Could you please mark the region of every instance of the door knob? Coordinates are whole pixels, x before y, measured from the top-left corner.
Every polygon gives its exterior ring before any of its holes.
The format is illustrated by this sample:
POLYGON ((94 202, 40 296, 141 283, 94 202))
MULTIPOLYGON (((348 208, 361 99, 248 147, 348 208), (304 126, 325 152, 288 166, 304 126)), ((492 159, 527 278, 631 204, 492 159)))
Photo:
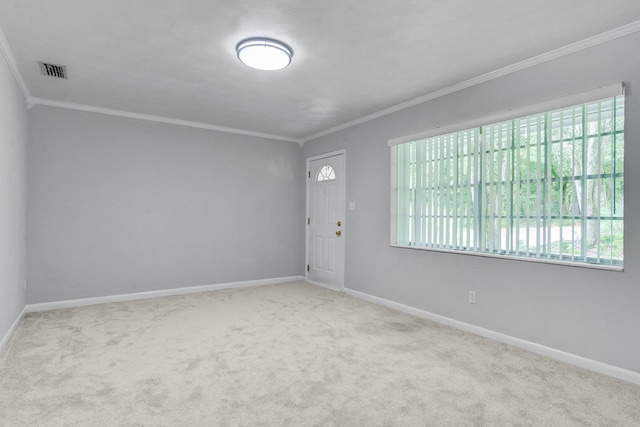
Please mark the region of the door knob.
POLYGON ((337 230, 335 234, 337 234, 335 235, 339 237, 342 233, 340 232, 342 231, 337 230))

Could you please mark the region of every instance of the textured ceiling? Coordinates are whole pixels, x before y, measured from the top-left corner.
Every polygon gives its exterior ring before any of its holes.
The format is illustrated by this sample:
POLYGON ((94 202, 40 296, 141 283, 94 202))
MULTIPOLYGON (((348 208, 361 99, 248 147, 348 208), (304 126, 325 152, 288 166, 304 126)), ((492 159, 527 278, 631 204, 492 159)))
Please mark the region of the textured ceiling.
POLYGON ((0 27, 4 33, 31 96, 49 100, 138 113, 300 139, 507 66, 640 20, 640 0, 546 0, 524 1, 502 0, 325 0, 321 1, 301 0, 115 0, 105 1, 67 0, 0 0, 0 27), (294 49, 293 63, 285 70, 268 72, 251 69, 237 61, 234 48, 239 39, 261 35, 282 40, 294 49), (38 60, 68 66, 69 81, 41 76, 38 60))

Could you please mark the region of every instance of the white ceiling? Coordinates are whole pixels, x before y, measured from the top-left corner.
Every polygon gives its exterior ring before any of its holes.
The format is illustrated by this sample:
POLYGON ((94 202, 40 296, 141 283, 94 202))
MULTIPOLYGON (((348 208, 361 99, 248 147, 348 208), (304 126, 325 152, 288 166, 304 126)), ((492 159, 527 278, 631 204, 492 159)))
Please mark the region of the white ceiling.
POLYGON ((0 25, 30 95, 35 98, 169 118, 284 137, 299 140, 439 90, 626 25, 640 21, 640 1, 636 0, 392 0, 113 0, 105 1, 69 0, 0 0, 0 25), (234 49, 239 40, 257 35, 280 39, 294 49, 293 63, 285 70, 268 72, 253 70, 238 62, 234 49), (68 81, 41 76, 38 60, 68 66, 68 81))

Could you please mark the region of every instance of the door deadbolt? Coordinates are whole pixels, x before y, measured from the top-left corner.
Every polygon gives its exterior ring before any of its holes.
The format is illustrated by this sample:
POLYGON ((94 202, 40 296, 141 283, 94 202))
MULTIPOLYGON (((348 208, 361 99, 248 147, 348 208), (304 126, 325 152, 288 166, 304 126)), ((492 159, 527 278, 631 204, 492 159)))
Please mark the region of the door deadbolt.
POLYGON ((337 226, 341 226, 341 221, 338 221, 337 224, 337 226))

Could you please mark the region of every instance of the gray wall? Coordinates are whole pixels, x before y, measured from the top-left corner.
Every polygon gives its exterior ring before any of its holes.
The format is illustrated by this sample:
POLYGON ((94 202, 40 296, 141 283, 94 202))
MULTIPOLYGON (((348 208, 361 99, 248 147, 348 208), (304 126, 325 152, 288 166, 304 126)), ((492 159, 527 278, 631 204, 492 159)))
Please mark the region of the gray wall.
MULTIPOLYGON (((640 35, 635 34, 488 82, 442 98, 306 143, 302 151, 296 144, 39 106, 29 112, 28 177, 28 302, 32 303, 303 274, 304 244, 304 158, 344 148, 347 152, 347 200, 356 202, 357 211, 347 212, 345 286, 540 344, 640 372, 640 309, 640 95, 640 35), (621 81, 627 82, 626 115, 626 213, 625 273, 395 248, 389 248, 389 156, 387 139, 621 81), (471 288, 479 293, 476 306, 466 303, 471 288)), ((0 185, 1 211, 0 334, 14 320, 23 304, 20 273, 23 188, 20 143, 24 122, 22 101, 5 69, 0 68, 2 162, 0 185), (6 134, 16 136, 17 145, 6 144, 6 134), (5 198, 14 206, 6 211, 5 198)))
POLYGON ((640 34, 635 34, 549 62, 306 143, 303 152, 304 158, 339 149, 347 149, 347 200, 356 202, 357 211, 347 212, 346 259, 346 287, 540 344, 631 370, 640 371, 640 113, 640 34), (582 268, 478 257, 389 247, 389 199, 390 183, 388 139, 444 125, 503 111, 507 109, 599 87, 621 81, 628 84, 626 103, 625 271, 621 273, 582 268), (478 303, 474 306, 467 302, 468 290, 476 290, 478 303))
POLYGON ((4 58, 0 52, 0 341, 4 337, 25 306, 25 294, 23 286, 25 278, 25 237, 26 201, 26 155, 27 133, 27 113, 24 98, 4 58))
POLYGON ((192 286, 303 275, 304 245, 301 233, 304 228, 304 164, 298 144, 49 107, 37 106, 29 112, 28 171, 28 303, 35 303, 192 286))

